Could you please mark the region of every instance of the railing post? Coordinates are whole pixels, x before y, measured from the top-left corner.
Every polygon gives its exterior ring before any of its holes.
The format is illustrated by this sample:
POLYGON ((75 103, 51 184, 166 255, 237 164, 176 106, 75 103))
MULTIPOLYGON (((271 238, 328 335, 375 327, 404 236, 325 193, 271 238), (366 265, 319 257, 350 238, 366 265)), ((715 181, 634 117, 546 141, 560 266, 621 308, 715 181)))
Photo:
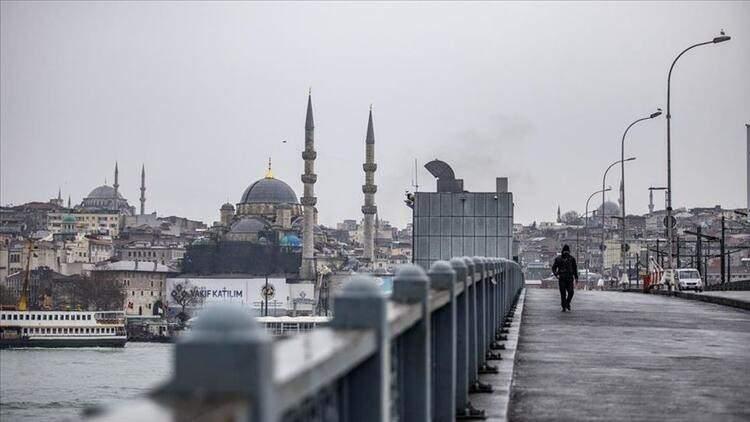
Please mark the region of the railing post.
POLYGON ((351 371, 342 381, 345 385, 343 389, 344 410, 346 414, 342 415, 341 420, 350 420, 360 422, 378 422, 390 419, 390 338, 387 320, 387 301, 373 278, 369 276, 359 275, 353 277, 346 282, 340 293, 333 299, 334 317, 329 326, 335 329, 373 329, 377 336, 377 350, 373 355, 351 371))
POLYGON ((406 264, 398 268, 395 274, 391 299, 396 303, 421 304, 422 319, 400 336, 398 340, 399 346, 398 350, 399 384, 404 389, 400 393, 400 420, 407 421, 430 421, 432 408, 431 403, 431 366, 430 345, 431 319, 429 305, 429 295, 430 281, 423 269, 415 264, 406 264))
POLYGON ((232 396, 246 399, 250 402, 248 418, 253 421, 274 422, 278 420, 277 409, 272 383, 274 367, 271 338, 242 307, 234 305, 221 305, 206 308, 188 335, 175 346, 174 374, 172 380, 156 393, 159 396, 199 395, 203 397, 221 397, 232 396))
POLYGON ((468 257, 463 257, 467 270, 468 315, 469 349, 469 373, 470 393, 471 393, 475 383, 478 379, 477 344, 477 323, 476 296, 475 267, 472 259, 468 257))
POLYGON ((492 275, 488 284, 491 290, 490 299, 491 314, 489 320, 488 332, 489 346, 490 350, 487 353, 487 360, 501 360, 501 356, 499 352, 495 352, 495 350, 502 350, 506 347, 499 343, 500 338, 497 334, 502 322, 500 315, 500 304, 502 288, 501 280, 502 274, 498 258, 491 258, 488 263, 492 269, 492 275))
POLYGON ((476 352, 477 358, 478 373, 483 373, 485 361, 485 354, 487 344, 486 339, 486 307, 485 303, 486 293, 486 284, 485 282, 486 272, 483 259, 478 256, 472 258, 475 269, 475 273, 480 280, 476 283, 476 316, 477 348, 476 352))
POLYGON ((433 420, 439 422, 454 422, 456 415, 456 381, 457 349, 456 310, 457 306, 456 287, 456 273, 448 261, 436 261, 429 270, 429 274, 431 286, 434 290, 447 291, 450 298, 448 303, 433 313, 431 318, 432 328, 432 352, 433 370, 432 386, 433 420))
POLYGON ((469 394, 470 378, 470 372, 469 359, 470 355, 469 304, 469 283, 466 263, 463 258, 454 258, 449 261, 456 274, 456 284, 462 284, 463 289, 456 299, 456 381, 455 398, 456 418, 459 419, 483 416, 485 412, 474 409, 468 399, 469 394))

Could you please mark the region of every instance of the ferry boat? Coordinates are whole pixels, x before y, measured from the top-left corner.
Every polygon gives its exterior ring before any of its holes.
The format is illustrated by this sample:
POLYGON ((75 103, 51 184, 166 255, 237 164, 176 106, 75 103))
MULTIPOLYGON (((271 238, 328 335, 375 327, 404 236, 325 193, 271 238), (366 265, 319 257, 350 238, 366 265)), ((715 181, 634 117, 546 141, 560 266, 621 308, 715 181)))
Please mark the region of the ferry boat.
POLYGON ((120 311, 11 311, 0 310, 0 348, 25 347, 123 347, 127 340, 125 325, 125 313, 120 311))

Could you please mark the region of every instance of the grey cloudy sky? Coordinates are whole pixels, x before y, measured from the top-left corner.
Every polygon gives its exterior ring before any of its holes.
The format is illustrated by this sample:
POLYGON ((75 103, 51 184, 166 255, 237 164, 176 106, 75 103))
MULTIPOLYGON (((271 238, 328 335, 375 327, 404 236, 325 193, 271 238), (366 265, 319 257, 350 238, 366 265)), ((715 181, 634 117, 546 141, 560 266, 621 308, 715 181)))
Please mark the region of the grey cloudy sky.
MULTIPOLYGON (((147 165, 148 211, 215 221, 222 202, 236 203, 247 185, 263 176, 268 155, 273 157, 274 173, 301 194, 303 132, 307 89, 312 86, 315 111, 319 210, 322 224, 361 216, 365 128, 369 103, 373 103, 378 167, 376 200, 382 217, 403 226, 411 218, 402 193, 410 187, 414 157, 420 161, 419 183, 434 191, 435 183, 421 165, 437 157, 450 163, 469 191, 493 190, 495 176, 508 176, 516 201, 516 222, 553 219, 557 205, 582 212, 588 195, 600 187, 603 169, 619 157, 621 133, 630 122, 665 105, 667 68, 678 52, 691 44, 713 38, 723 27, 733 41, 693 50, 681 59, 673 77, 673 172, 675 205, 740 207, 745 205, 745 126, 750 120, 750 2, 580 3, 228 3, 2 2, 0 28, 0 201, 4 204, 49 199, 61 189, 77 203, 106 177, 111 184, 114 162, 119 160, 121 192, 137 205, 140 163, 147 165)), ((664 118, 632 128, 625 150, 639 159, 627 167, 628 212, 646 212, 648 187, 666 183, 666 124, 664 118)), ((612 171, 607 182, 617 189, 620 174, 612 171)))

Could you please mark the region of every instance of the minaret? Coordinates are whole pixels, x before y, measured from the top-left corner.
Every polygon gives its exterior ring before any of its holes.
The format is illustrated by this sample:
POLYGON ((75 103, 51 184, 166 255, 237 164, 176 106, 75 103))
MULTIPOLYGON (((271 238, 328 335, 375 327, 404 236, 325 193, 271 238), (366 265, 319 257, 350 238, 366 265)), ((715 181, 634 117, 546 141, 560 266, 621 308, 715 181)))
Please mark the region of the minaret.
POLYGON ((61 189, 59 186, 58 193, 58 198, 57 196, 58 203, 60 206, 63 202, 62 201, 61 193, 61 189))
POLYGON ((314 130, 313 113, 311 99, 311 92, 309 92, 305 125, 305 148, 302 153, 302 157, 304 161, 304 172, 301 176, 301 180, 304 185, 304 195, 301 199, 301 203, 304 207, 303 212, 303 233, 302 266, 300 272, 300 278, 304 280, 314 280, 316 273, 314 257, 314 219, 315 207, 317 199, 314 195, 314 185, 316 182, 317 176, 314 171, 314 164, 316 157, 316 152, 314 148, 314 130))
POLYGON ((372 108, 370 107, 366 138, 366 154, 363 169, 365 173, 365 183, 362 188, 364 195, 364 204, 361 209, 364 215, 364 247, 363 260, 372 263, 374 260, 374 216, 377 212, 377 208, 375 204, 374 197, 378 187, 374 184, 374 174, 377 168, 374 157, 375 153, 374 149, 375 145, 372 114, 372 108))
POLYGON ((70 209, 71 209, 71 198, 69 194, 67 205, 67 208, 70 209))
POLYGON ((558 205, 557 212, 557 223, 561 223, 562 222, 561 215, 561 210, 560 205, 558 205))
POLYGON ((119 185, 118 180, 119 178, 118 163, 116 162, 114 174, 114 182, 113 186, 114 190, 114 207, 112 207, 116 210, 119 210, 119 205, 118 201, 119 197, 118 193, 119 191, 119 185))
POLYGON ((140 191, 141 192, 140 199, 140 215, 144 215, 145 213, 145 201, 146 203, 145 193, 146 189, 145 184, 145 165, 142 164, 141 180, 141 184, 140 191))
POLYGON ((654 211, 655 206, 654 208, 653 195, 653 190, 649 190, 649 207, 648 205, 649 212, 651 215, 654 211))

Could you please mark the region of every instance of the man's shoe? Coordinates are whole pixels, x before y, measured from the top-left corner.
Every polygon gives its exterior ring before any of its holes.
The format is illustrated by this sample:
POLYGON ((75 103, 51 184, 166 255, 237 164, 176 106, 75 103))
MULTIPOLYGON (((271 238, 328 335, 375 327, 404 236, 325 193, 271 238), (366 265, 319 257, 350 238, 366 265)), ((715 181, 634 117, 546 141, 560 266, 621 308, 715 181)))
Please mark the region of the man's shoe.
POLYGON ((562 307, 562 312, 566 312, 566 308, 564 307, 562 307))
POLYGON ((567 311, 571 311, 571 309, 570 305, 566 305, 566 307, 567 311))

